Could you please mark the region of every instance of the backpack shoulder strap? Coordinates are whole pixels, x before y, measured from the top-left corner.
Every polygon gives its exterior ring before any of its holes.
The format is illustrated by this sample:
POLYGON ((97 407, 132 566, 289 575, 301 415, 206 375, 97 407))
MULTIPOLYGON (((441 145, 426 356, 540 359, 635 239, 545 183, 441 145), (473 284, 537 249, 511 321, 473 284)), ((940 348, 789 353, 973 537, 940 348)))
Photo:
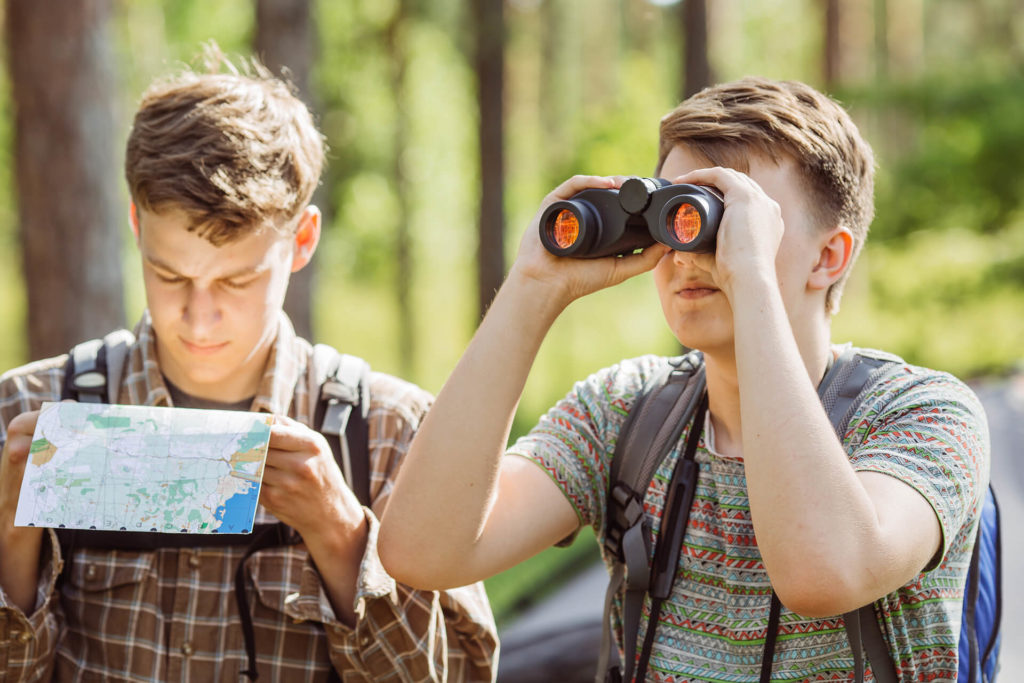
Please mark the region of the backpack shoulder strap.
POLYGON ((352 355, 344 354, 325 344, 319 344, 314 347, 313 361, 319 388, 315 412, 315 426, 326 438, 347 482, 362 505, 370 506, 369 428, 368 424, 370 367, 366 361, 352 355))
MULTIPOLYGON (((878 352, 865 352, 849 347, 843 351, 826 373, 818 388, 818 394, 837 436, 841 441, 854 412, 862 401, 865 394, 886 377, 898 370, 902 360, 895 356, 878 352)), ((876 681, 880 683, 896 683, 896 669, 873 607, 870 603, 857 610, 844 614, 845 627, 854 657, 855 681, 863 681, 864 673, 863 657, 865 653, 876 681)))
MULTIPOLYGON (((606 592, 602 639, 597 675, 597 680, 631 680, 644 596, 651 586, 650 531, 643 514, 643 500, 656 468, 676 444, 682 431, 696 412, 704 392, 705 380, 702 354, 693 351, 672 363, 670 367, 648 379, 638 396, 619 433, 611 463, 604 524, 606 553, 614 558, 612 578, 606 592), (608 669, 611 656, 610 620, 612 600, 625 587, 623 611, 623 633, 625 652, 622 674, 616 668, 608 669)), ((674 547, 677 537, 681 544, 682 534, 663 529, 659 538, 668 538, 674 547)), ((660 593, 664 590, 662 572, 654 572, 655 589, 660 593)), ((663 555, 671 556, 677 548, 659 549, 657 560, 663 555)), ((687 521, 673 519, 675 526, 684 529, 687 521)), ((656 564, 670 564, 670 559, 656 564)))
MULTIPOLYGON (((81 342, 69 350, 60 400, 69 399, 81 402, 96 403, 116 403, 122 376, 130 348, 135 341, 134 333, 126 329, 117 329, 104 337, 81 342)), ((71 558, 74 550, 90 532, 75 529, 59 528, 55 530, 64 558, 64 569, 59 578, 70 572, 71 558)))
POLYGON ((101 339, 95 339, 79 343, 70 350, 66 368, 62 399, 70 398, 80 402, 101 403, 116 403, 117 395, 130 348, 135 341, 133 333, 126 329, 119 329, 108 334, 101 339))

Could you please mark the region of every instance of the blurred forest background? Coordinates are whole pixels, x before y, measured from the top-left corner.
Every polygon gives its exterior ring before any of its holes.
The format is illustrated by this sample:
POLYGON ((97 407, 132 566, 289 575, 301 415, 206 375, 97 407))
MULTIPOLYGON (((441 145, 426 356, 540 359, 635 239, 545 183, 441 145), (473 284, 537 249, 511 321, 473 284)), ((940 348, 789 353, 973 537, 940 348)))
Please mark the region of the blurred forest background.
MULTIPOLYGON (((2 13, 5 64, 0 83, 0 370, 63 351, 76 342, 134 322, 145 306, 121 168, 123 146, 135 105, 149 81, 192 60, 210 39, 231 55, 259 54, 277 71, 284 65, 315 113, 332 151, 316 201, 324 210, 327 230, 312 272, 294 284, 288 306, 300 330, 437 392, 466 345, 543 195, 572 173, 650 175, 656 160, 658 119, 686 95, 710 83, 752 75, 807 81, 847 105, 878 157, 877 217, 834 326, 834 339, 886 349, 969 379, 1008 373, 1024 356, 1024 0, 514 0, 345 0, 6 0, 2 13)), ((530 378, 514 429, 521 433, 578 379, 625 356, 678 351, 647 276, 574 304, 553 328, 530 378)), ((595 555, 593 543, 577 543, 568 551, 551 551, 487 584, 501 620, 553 578, 595 555)))

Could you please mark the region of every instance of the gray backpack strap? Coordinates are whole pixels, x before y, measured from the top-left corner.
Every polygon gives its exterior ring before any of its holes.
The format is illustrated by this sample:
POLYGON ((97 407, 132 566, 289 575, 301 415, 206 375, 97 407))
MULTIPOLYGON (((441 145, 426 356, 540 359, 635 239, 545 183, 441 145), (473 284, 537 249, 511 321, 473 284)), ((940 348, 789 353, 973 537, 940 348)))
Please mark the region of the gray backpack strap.
MULTIPOLYGON (((819 386, 818 392, 835 432, 841 441, 854 412, 866 394, 880 381, 899 368, 900 358, 886 354, 869 355, 847 348, 828 371, 819 386)), ((855 682, 863 682, 865 673, 862 654, 867 654, 875 680, 879 683, 897 683, 894 664, 872 604, 844 614, 845 626, 853 654, 855 667, 855 682)))
POLYGON ((369 392, 369 365, 362 359, 346 354, 342 354, 329 345, 319 344, 314 347, 313 361, 320 394, 316 397, 315 426, 327 439, 345 479, 363 506, 371 505, 368 432, 369 392))
POLYGON ((107 334, 103 339, 95 339, 80 343, 71 349, 65 377, 65 384, 62 398, 70 398, 80 402, 99 403, 116 403, 124 368, 130 348, 136 339, 130 330, 120 329, 107 334))
MULTIPOLYGON (((605 550, 613 559, 612 578, 605 596, 605 624, 596 678, 598 682, 632 679, 643 603, 652 581, 650 561, 650 530, 644 518, 643 500, 655 470, 678 441, 681 433, 692 417, 703 393, 705 382, 702 356, 696 351, 680 359, 674 367, 651 377, 645 385, 621 429, 611 463, 605 519, 605 550), (624 657, 622 672, 609 666, 611 655, 610 616, 613 599, 623 588, 623 631, 624 657)), ((655 583, 664 583, 659 576, 653 576, 655 583)))

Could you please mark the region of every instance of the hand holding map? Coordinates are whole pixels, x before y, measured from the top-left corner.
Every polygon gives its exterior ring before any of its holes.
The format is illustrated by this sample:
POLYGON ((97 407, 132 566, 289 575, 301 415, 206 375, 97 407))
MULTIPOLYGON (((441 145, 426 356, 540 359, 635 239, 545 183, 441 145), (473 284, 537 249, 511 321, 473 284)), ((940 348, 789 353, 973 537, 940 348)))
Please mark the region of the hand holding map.
POLYGON ((17 526, 181 533, 250 533, 256 510, 273 416, 257 413, 63 402, 44 404, 36 426, 29 461, 26 465, 15 520, 17 526))

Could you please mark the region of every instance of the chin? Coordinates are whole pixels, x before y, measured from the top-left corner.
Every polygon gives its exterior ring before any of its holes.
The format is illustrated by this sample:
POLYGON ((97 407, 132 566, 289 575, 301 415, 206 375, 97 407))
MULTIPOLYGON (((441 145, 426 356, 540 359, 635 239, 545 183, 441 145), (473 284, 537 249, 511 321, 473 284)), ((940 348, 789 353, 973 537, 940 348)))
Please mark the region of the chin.
POLYGON ((702 330, 689 326, 682 329, 676 327, 673 331, 677 340, 685 347, 702 351, 706 355, 717 355, 726 350, 731 354, 734 347, 734 340, 732 336, 719 330, 702 330))

